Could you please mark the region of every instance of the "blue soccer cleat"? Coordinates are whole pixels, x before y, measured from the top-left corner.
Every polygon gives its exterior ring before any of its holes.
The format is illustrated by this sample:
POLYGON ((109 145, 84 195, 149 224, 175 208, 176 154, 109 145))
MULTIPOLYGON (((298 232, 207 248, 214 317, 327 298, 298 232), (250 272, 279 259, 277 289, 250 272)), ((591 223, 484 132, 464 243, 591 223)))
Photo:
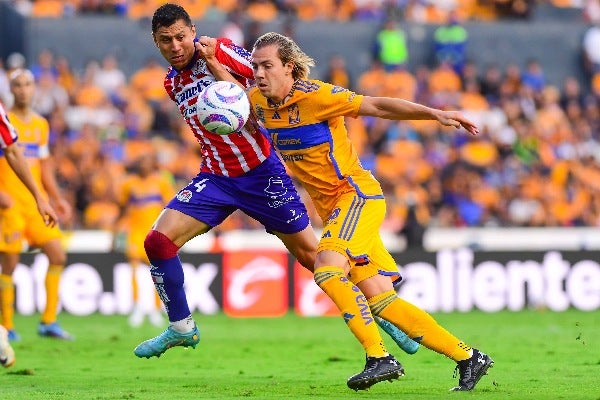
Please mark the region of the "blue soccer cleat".
POLYGON ((176 331, 170 326, 157 337, 144 341, 134 349, 134 353, 137 357, 144 358, 142 357, 149 358, 154 356, 159 357, 167 350, 170 348, 178 346, 189 347, 195 348, 200 340, 200 333, 196 325, 190 333, 180 333, 176 331))
POLYGON ((51 323, 40 323, 38 326, 38 334, 43 337, 47 337, 65 340, 72 340, 75 338, 71 334, 63 330, 57 322, 51 323))
POLYGON ((404 332, 388 321, 376 316, 376 320, 378 324, 395 342, 402 350, 408 354, 414 354, 419 350, 420 344, 412 339, 404 332))
POLYGON ((20 335, 13 329, 8 329, 7 332, 8 340, 11 342, 19 342, 21 339, 20 335))

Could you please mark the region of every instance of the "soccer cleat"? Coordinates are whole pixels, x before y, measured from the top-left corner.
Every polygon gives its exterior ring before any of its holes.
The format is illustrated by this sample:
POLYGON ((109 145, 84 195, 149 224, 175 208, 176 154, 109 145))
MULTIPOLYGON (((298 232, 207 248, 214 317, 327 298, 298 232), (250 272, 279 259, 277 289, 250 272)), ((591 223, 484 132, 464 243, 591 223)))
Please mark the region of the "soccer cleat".
POLYGON ((21 340, 21 338, 19 334, 13 329, 9 329, 7 332, 8 332, 8 340, 11 342, 17 342, 21 340))
POLYGON ((71 334, 63 330, 57 322, 51 323, 40 323, 38 326, 38 334, 43 337, 47 337, 65 340, 72 340, 75 338, 71 334))
POLYGON ((141 357, 149 358, 154 356, 159 357, 168 349, 177 346, 190 347, 195 348, 200 340, 200 334, 196 325, 190 333, 180 333, 176 331, 170 326, 157 337, 144 341, 134 349, 134 354, 138 357, 143 358, 141 357))
POLYGON ((379 317, 375 317, 376 321, 381 328, 387 333, 402 350, 408 354, 414 354, 419 350, 420 344, 412 339, 404 332, 388 321, 379 317))
POLYGON ((16 359, 14 351, 9 342, 8 331, 2 326, 0 326, 0 364, 4 367, 9 367, 14 364, 16 359))
POLYGON ((450 390, 452 391, 469 391, 474 388, 482 376, 486 374, 488 369, 493 366, 494 362, 488 355, 473 348, 473 355, 469 359, 457 362, 453 377, 455 379, 457 370, 459 373, 459 380, 458 385, 450 390))
POLYGON ((405 375, 404 374, 404 370, 401 364, 391 355, 383 357, 367 357, 365 367, 363 371, 350 377, 347 382, 348 387, 356 391, 361 390, 366 390, 377 383, 386 380, 391 381, 405 375))

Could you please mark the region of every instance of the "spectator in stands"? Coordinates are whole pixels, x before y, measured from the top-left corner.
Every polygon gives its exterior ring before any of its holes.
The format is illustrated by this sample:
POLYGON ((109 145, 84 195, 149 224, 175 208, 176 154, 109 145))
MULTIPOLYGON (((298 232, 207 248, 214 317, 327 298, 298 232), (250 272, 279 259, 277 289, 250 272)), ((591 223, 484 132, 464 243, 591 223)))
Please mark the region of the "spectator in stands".
POLYGON ((95 85, 102 89, 109 98, 114 99, 120 89, 127 84, 125 72, 119 68, 119 64, 116 56, 112 54, 107 54, 102 60, 100 68, 95 73, 93 78, 95 85))
POLYGON ((66 110, 69 105, 69 96, 66 90, 58 82, 56 75, 47 70, 43 70, 37 78, 37 87, 33 103, 33 108, 44 117, 47 118, 56 110, 66 110))
POLYGON ((599 72, 600 70, 600 22, 596 22, 587 29, 582 40, 582 49, 583 65, 585 70, 590 77, 599 72))
POLYGON ((500 97, 500 92, 502 84, 502 72, 500 67, 497 64, 493 63, 486 67, 485 71, 481 79, 480 90, 481 93, 486 99, 490 105, 497 105, 499 101, 500 97))
POLYGON ((133 92, 141 94, 142 98, 154 105, 158 103, 167 96, 164 90, 163 81, 166 72, 166 68, 161 64, 156 57, 149 57, 146 61, 143 67, 136 71, 130 78, 130 87, 133 92))
POLYGON ((55 57, 53 52, 49 49, 42 49, 38 54, 37 58, 37 62, 32 65, 30 69, 34 76, 37 83, 42 75, 50 75, 55 78, 58 76, 58 72, 55 66, 54 61, 55 57))
POLYGON ((544 72, 542 67, 540 63, 537 59, 529 59, 527 62, 526 68, 521 75, 522 84, 532 88, 533 92, 537 94, 541 93, 544 88, 546 84, 546 80, 544 72))
POLYGON ((375 40, 375 44, 374 54, 375 58, 381 62, 387 71, 388 71, 407 64, 409 58, 406 34, 403 29, 400 28, 397 22, 391 19, 387 19, 384 24, 377 34, 375 40))
POLYGON ((449 14, 447 23, 436 28, 434 32, 434 53, 437 63, 440 64, 444 62, 450 64, 455 71, 461 76, 467 57, 467 50, 468 32, 461 23, 458 12, 455 8, 449 14))
POLYGON ((339 54, 333 54, 330 58, 324 76, 324 80, 329 82, 335 85, 347 88, 352 88, 353 85, 349 70, 347 68, 346 61, 344 57, 339 54))

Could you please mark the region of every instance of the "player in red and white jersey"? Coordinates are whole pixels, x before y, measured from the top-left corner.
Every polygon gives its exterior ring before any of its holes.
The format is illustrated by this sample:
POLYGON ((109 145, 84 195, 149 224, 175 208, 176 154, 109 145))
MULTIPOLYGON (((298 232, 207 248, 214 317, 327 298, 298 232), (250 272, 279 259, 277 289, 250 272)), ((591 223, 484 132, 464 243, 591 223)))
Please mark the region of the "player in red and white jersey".
POLYGON ((9 121, 5 110, 2 104, 0 102, 0 149, 4 149, 12 144, 17 141, 18 135, 16 131, 12 125, 9 121))
POLYGON ((199 332, 191 315, 184 289, 184 275, 177 251, 189 240, 208 231, 222 222, 232 213, 238 209, 262 223, 267 231, 278 236, 300 263, 310 269, 314 263, 316 248, 316 237, 310 225, 307 211, 285 168, 253 117, 240 132, 224 136, 215 135, 203 129, 196 115, 196 107, 202 90, 214 81, 229 79, 232 73, 243 85, 253 77, 249 53, 226 39, 215 39, 201 36, 198 40, 195 27, 184 8, 174 4, 164 4, 155 11, 152 20, 152 35, 155 44, 166 61, 171 65, 165 78, 164 86, 171 99, 175 102, 202 148, 203 161, 198 175, 169 202, 159 216, 144 241, 144 247, 151 265, 151 275, 160 298, 165 306, 170 323, 169 327, 160 335, 144 342, 135 348, 134 353, 139 357, 159 356, 169 348, 175 346, 195 346, 199 341, 199 332))
MULTIPOLYGON (((9 120, 6 111, 0 102, 0 156, 6 157, 8 164, 14 171, 17 176, 24 184, 31 193, 36 201, 37 207, 47 225, 53 226, 59 221, 55 211, 45 199, 37 186, 28 164, 22 152, 17 143, 18 139, 18 135, 16 130, 9 120)), ((8 207, 12 204, 12 200, 5 192, 0 192, 0 210, 8 207)), ((2 249, 2 240, 0 240, 0 252, 2 249)))
MULTIPOLYGON (((202 154, 204 161, 201 171, 232 177, 236 177, 248 172, 262 163, 271 154, 271 148, 269 140, 260 130, 252 115, 250 121, 238 134, 223 136, 214 134, 204 129, 197 117, 196 109, 199 95, 205 87, 218 80, 212 73, 200 51, 196 51, 191 61, 181 69, 171 66, 168 71, 164 84, 166 90, 171 99, 175 102, 202 148, 202 154)), ((250 55, 246 50, 234 44, 231 40, 224 38, 219 38, 216 43, 214 55, 215 59, 237 78, 239 82, 245 85, 252 79, 253 73, 249 59, 250 55)), ((196 40, 196 45, 201 51, 200 42, 196 40)))

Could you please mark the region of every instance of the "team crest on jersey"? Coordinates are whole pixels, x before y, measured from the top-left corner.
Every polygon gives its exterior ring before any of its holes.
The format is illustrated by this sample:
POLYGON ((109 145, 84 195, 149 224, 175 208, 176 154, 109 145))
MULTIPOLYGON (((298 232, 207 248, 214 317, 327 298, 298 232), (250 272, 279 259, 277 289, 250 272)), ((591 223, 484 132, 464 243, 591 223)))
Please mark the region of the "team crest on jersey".
POLYGON ((298 105, 295 103, 291 105, 290 105, 288 109, 288 114, 289 124, 291 125, 295 125, 300 123, 300 118, 298 105))
POLYGON ((190 200, 192 196, 192 192, 190 190, 186 189, 179 191, 178 194, 176 196, 177 200, 181 202, 188 203, 190 200))

